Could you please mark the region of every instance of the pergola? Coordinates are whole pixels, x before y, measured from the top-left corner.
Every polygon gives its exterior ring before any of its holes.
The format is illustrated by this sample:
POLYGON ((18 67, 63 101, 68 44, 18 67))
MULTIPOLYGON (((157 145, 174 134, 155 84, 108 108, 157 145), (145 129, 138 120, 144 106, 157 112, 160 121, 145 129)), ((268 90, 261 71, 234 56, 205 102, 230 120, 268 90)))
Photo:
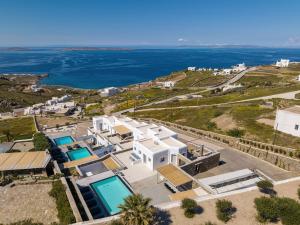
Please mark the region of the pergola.
POLYGON ((170 184, 178 190, 183 189, 189 189, 184 187, 185 186, 191 186, 193 180, 180 169, 174 165, 172 164, 167 164, 157 169, 158 175, 160 175, 164 177, 170 184))
POLYGON ((113 129, 116 133, 118 135, 123 139, 132 135, 132 131, 125 126, 123 125, 117 125, 119 126, 114 126, 113 129))

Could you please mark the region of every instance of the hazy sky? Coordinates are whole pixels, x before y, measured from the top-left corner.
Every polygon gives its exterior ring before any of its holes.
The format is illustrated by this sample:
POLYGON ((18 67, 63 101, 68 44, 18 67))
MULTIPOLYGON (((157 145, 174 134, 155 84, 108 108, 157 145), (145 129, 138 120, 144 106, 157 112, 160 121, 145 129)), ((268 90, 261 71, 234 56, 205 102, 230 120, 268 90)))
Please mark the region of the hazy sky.
POLYGON ((53 45, 180 45, 227 44, 242 44, 276 46, 300 46, 300 0, 0 0, 0 46, 30 46, 53 45))

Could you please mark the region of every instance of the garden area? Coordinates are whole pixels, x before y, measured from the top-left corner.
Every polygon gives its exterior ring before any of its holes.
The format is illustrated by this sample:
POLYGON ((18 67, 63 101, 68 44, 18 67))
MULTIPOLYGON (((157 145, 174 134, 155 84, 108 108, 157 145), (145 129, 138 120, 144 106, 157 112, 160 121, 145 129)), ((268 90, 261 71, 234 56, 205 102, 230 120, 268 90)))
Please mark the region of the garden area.
POLYGON ((24 139, 30 139, 36 131, 34 123, 33 117, 19 117, 21 118, 17 118, 2 120, 0 120, 0 142, 17 140, 24 139))

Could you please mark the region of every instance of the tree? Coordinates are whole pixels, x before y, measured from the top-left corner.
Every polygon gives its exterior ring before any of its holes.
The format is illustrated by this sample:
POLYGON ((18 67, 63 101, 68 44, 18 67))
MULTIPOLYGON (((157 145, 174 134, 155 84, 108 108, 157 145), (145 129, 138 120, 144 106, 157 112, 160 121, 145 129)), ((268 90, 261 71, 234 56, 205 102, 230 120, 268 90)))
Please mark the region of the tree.
POLYGON ((36 133, 33 138, 33 140, 34 146, 36 151, 45 151, 46 149, 50 149, 50 143, 48 139, 45 135, 46 134, 40 133, 36 133))
POLYGON ((235 208, 233 206, 232 202, 224 199, 225 200, 219 200, 216 202, 217 216, 218 219, 226 223, 227 222, 231 219, 234 212, 235 212, 235 208))
POLYGON ((118 207, 121 209, 122 216, 121 214, 121 222, 127 225, 149 225, 152 223, 154 215, 154 211, 150 204, 151 199, 149 198, 145 198, 140 194, 134 194, 129 196, 124 200, 124 204, 122 204, 118 207))

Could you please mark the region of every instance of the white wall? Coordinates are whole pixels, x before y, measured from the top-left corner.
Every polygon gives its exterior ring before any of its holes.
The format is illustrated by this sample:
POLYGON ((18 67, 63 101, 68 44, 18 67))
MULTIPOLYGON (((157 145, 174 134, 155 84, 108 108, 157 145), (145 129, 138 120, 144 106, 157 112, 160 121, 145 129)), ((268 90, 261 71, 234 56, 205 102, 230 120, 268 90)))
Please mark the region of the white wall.
POLYGON ((298 114, 287 111, 282 110, 278 110, 276 116, 275 124, 274 125, 274 129, 278 129, 277 130, 285 133, 290 134, 294 136, 300 137, 300 115, 298 114), (296 125, 298 125, 298 129, 295 128, 297 128, 296 125))

